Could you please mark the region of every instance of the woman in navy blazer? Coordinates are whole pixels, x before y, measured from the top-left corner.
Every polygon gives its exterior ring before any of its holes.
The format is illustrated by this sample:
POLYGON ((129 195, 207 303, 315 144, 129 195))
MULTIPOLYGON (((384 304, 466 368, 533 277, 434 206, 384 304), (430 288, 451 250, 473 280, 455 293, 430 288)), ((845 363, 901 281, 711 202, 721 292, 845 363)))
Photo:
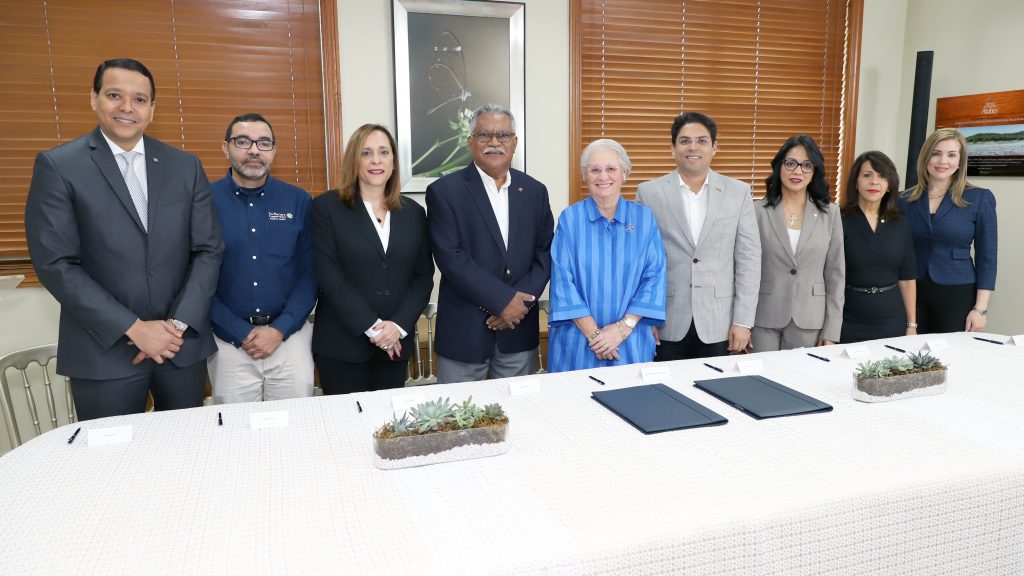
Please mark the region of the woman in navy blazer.
POLYGON ((312 208, 315 265, 320 292, 314 327, 313 344, 314 359, 325 395, 401 387, 406 380, 408 357, 412 352, 415 325, 432 291, 434 267, 427 234, 425 211, 421 205, 400 195, 400 179, 394 141, 386 127, 366 123, 353 133, 345 150, 339 189, 326 192, 315 199, 312 208))
POLYGON ((966 179, 967 153, 966 141, 960 132, 951 128, 939 128, 926 139, 917 162, 918 184, 903 193, 898 206, 906 215, 914 237, 918 279, 918 314, 919 332, 981 331, 986 327, 988 303, 995 286, 997 259, 997 226, 994 195, 990 190, 973 186, 966 179), (974 260, 970 257, 973 243, 974 260))

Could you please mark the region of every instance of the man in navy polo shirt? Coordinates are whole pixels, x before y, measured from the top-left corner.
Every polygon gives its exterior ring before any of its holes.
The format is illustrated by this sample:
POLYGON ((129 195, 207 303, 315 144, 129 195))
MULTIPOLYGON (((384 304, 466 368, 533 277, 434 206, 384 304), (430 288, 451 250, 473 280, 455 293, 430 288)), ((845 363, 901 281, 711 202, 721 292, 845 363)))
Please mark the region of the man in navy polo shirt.
POLYGON ((249 113, 234 118, 228 127, 222 149, 232 165, 226 177, 211 184, 213 199, 224 237, 225 249, 217 290, 210 307, 210 316, 218 352, 207 361, 216 403, 260 401, 308 396, 312 394, 314 366, 311 353, 312 326, 306 320, 316 302, 318 290, 314 270, 310 213, 312 199, 306 191, 271 177, 269 173, 276 153, 274 134, 270 124, 261 114, 249 113))

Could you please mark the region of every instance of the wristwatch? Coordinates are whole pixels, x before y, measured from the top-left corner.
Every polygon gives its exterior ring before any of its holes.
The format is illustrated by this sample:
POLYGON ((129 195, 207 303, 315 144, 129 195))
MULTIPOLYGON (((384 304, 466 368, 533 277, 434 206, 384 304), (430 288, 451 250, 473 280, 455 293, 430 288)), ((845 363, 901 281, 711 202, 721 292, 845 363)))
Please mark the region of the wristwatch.
POLYGON ((168 319, 175 327, 177 329, 183 333, 189 328, 189 325, 184 322, 173 318, 168 319))
POLYGON ((624 316, 623 321, 626 326, 631 329, 631 330, 635 328, 637 324, 637 320, 633 318, 629 317, 625 317, 624 316))
POLYGON ((983 316, 987 316, 987 309, 981 309, 975 306, 976 307, 972 307, 972 310, 977 312, 981 315, 983 316))

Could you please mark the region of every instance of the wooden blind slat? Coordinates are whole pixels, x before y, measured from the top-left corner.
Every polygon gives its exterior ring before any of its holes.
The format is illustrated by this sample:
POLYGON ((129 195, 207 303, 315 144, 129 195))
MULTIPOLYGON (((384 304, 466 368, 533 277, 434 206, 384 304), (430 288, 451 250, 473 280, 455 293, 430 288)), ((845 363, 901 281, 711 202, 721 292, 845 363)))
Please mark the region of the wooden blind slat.
POLYGON ((23 210, 35 154, 90 132, 98 122, 88 103, 94 69, 104 58, 131 57, 143 62, 154 74, 157 91, 155 115, 147 134, 198 155, 211 180, 222 178, 229 166, 219 146, 227 124, 236 114, 259 111, 272 122, 279 145, 273 175, 317 194, 327 188, 327 165, 319 0, 270 1, 180 0, 171 3, 131 2, 124 0, 0 0, 0 109, 6 124, 0 135, 0 263, 4 273, 31 273, 24 236, 23 210), (109 25, 116 14, 117 26, 109 25))
MULTIPOLYGON (((845 31, 848 6, 861 11, 859 2, 839 0, 796 0, 786 3, 710 0, 572 0, 571 8, 575 67, 572 142, 575 155, 594 138, 607 137, 621 141, 635 166, 625 190, 630 193, 638 183, 672 170, 670 127, 673 117, 683 110, 703 111, 719 123, 719 150, 712 165, 716 170, 752 183, 756 194, 763 193, 763 180, 770 170, 770 160, 785 139, 800 132, 812 135, 823 149, 832 183, 839 164, 839 127, 842 123, 843 41, 860 33, 845 31)), ((587 194, 578 173, 571 171, 572 201, 587 194)))

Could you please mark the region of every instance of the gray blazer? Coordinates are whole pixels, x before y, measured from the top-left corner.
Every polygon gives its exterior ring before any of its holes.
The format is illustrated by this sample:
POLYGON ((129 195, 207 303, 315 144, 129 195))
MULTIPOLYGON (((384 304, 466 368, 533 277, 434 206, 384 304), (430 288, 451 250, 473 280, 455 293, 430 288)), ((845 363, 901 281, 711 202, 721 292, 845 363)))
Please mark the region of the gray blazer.
POLYGON ((698 242, 693 241, 684 210, 677 171, 640 184, 636 201, 649 207, 655 215, 667 254, 667 286, 666 323, 659 333, 662 339, 676 341, 684 339, 692 321, 702 342, 713 343, 727 340, 730 324, 753 326, 761 268, 761 248, 748 184, 710 171, 708 183, 708 209, 698 242))
POLYGON ((798 328, 820 330, 819 338, 839 342, 845 293, 845 270, 844 239, 840 211, 836 204, 828 204, 826 212, 821 212, 809 201, 805 204, 803 224, 795 255, 792 250, 784 219, 784 209, 779 206, 768 207, 763 198, 754 203, 761 242, 762 274, 755 326, 776 329, 784 328, 792 320, 798 328))
POLYGON ((149 232, 144 230, 114 156, 98 128, 87 135, 37 155, 25 210, 26 236, 31 257, 40 281, 61 305, 57 373, 73 378, 100 380, 124 378, 153 368, 150 360, 133 367, 131 361, 137 352, 123 333, 137 320, 179 319, 189 325, 182 347, 170 362, 179 367, 195 365, 216 350, 208 318, 209 303, 216 288, 224 244, 211 201, 208 179, 196 157, 145 135, 149 232))

